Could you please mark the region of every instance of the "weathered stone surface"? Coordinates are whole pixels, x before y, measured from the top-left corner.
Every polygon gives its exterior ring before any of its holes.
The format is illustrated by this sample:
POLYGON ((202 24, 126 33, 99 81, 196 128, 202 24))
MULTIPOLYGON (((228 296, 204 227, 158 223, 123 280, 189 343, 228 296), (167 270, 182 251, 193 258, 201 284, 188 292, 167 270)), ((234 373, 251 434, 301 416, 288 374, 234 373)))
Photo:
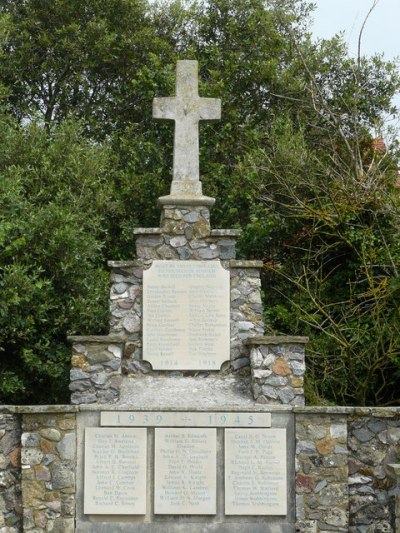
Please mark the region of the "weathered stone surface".
POLYGON ((84 380, 89 378, 90 376, 90 374, 81 370, 82 369, 74 368, 71 370, 70 371, 70 379, 72 382, 76 380, 84 380))
POLYGON ((87 404, 94 403, 98 400, 97 399, 96 395, 92 393, 85 394, 74 392, 71 396, 71 403, 74 404, 87 404))
POLYGON ((72 355, 71 362, 72 367, 79 368, 83 371, 85 372, 89 368, 89 364, 86 359, 86 357, 82 355, 72 355))
POLYGON ((279 398, 278 397, 278 389, 275 388, 271 386, 264 385, 261 387, 262 393, 262 394, 268 398, 275 399, 279 398))
MULTIPOLYGON (((198 120, 215 120, 220 118, 221 112, 220 100, 198 97, 197 61, 178 61, 176 72, 176 96, 171 98, 155 98, 153 102, 153 117, 157 119, 175 119, 174 155, 173 178, 171 188, 171 196, 176 195, 194 197, 202 195, 201 184, 199 177, 199 157, 198 120)), ((167 198, 163 202, 167 204, 167 198)))
POLYGON ((284 357, 279 357, 272 365, 272 369, 275 374, 279 376, 287 376, 291 374, 291 370, 289 367, 287 362, 284 357))
POLYGON ((275 375, 271 375, 266 377, 264 381, 267 385, 269 385, 275 387, 281 387, 286 386, 288 382, 287 378, 280 376, 275 375))
POLYGON ((38 480, 46 481, 50 481, 51 478, 50 471, 46 466, 42 465, 36 465, 34 468, 35 474, 35 478, 38 480))
POLYGON ((51 468, 52 478, 52 484, 54 489, 60 489, 69 488, 74 486, 75 480, 74 472, 68 467, 63 464, 56 464, 51 468))
MULTIPOLYGON (((270 344, 264 342, 267 337, 260 337, 261 342, 258 346, 256 340, 251 340, 251 353, 250 357, 253 381, 252 388, 256 399, 259 395, 255 393, 255 385, 268 386, 276 388, 276 392, 273 396, 281 403, 295 405, 304 405, 303 379, 302 375, 296 376, 292 375, 292 370, 291 366, 294 362, 289 359, 289 349, 291 345, 284 342, 281 346, 274 341, 279 337, 273 338, 274 342, 270 344), (263 374, 259 372, 253 372, 258 369, 271 369, 272 375, 263 374)), ((269 390, 265 397, 271 397, 271 393, 269 390)), ((247 339, 246 343, 250 344, 250 339, 247 339)))
POLYGON ((75 528, 74 519, 72 518, 57 518, 54 522, 53 528, 51 530, 52 533, 73 533, 75 532, 75 528))
POLYGON ((32 433, 28 432, 27 433, 23 433, 21 436, 21 442, 22 446, 29 447, 37 447, 39 444, 39 433, 36 432, 32 433))
POLYGON ((334 449, 335 445, 335 440, 333 439, 327 438, 316 442, 316 447, 318 451, 321 455, 327 455, 332 453, 334 449))
POLYGON ((71 382, 69 386, 69 390, 72 392, 77 392, 88 391, 91 387, 91 382, 88 380, 83 380, 81 381, 75 381, 71 382))
POLYGON ((253 369, 252 371, 252 375, 253 379, 263 379, 269 377, 272 373, 272 371, 271 370, 261 369, 253 369))
POLYGON ((308 476, 300 475, 300 474, 296 476, 296 490, 298 494, 305 492, 310 492, 313 490, 314 484, 314 480, 312 476, 308 476))
POLYGON ((107 382, 108 378, 108 374, 105 372, 99 372, 90 376, 90 381, 96 385, 103 385, 107 382))
POLYGON ((43 454, 39 449, 35 448, 23 448, 21 452, 21 461, 22 465, 33 465, 40 464, 42 460, 43 456, 43 454))
POLYGON ((57 445, 57 450, 62 460, 74 460, 76 453, 76 437, 75 433, 67 433, 57 445))
POLYGON ((48 440, 55 441, 59 441, 61 437, 61 435, 60 431, 54 428, 44 428, 40 430, 40 435, 46 439, 48 440))
POLYGON ((357 429, 353 431, 353 435, 361 442, 367 442, 371 440, 374 436, 374 434, 370 431, 365 428, 360 428, 362 429, 357 429))
POLYGON ((198 250, 198 254, 199 258, 207 260, 210 259, 214 259, 218 257, 219 255, 219 251, 216 249, 204 248, 202 248, 198 250))
MULTIPOLYGON (((134 316, 127 316, 123 321, 123 326, 126 331, 130 333, 133 333, 141 330, 141 322, 139 318, 134 316)), ((108 358, 111 359, 111 356, 108 358)))
MULTIPOLYGON (((396 427, 398 428, 391 428, 381 432, 378 436, 379 441, 383 443, 384 444, 398 444, 400 441, 400 427, 396 427)), ((355 434, 355 432, 352 433, 355 434)))
POLYGON ((237 370, 244 367, 249 365, 249 359, 247 358, 240 358, 232 361, 231 362, 231 366, 236 370, 237 370))

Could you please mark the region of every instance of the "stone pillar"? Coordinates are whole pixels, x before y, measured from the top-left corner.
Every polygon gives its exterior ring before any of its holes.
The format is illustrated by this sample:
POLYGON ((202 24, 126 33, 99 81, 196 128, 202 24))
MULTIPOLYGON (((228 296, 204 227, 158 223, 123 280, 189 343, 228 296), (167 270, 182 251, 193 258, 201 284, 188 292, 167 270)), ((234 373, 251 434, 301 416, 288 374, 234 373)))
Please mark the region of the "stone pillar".
POLYGON ((307 337, 265 336, 250 338, 246 342, 250 349, 250 356, 253 394, 256 402, 267 404, 289 404, 295 406, 304 406, 304 390, 303 386, 305 369, 305 345, 308 341, 307 337))
POLYGON ((246 343, 247 340, 254 337, 258 337, 264 333, 263 310, 261 298, 261 285, 260 272, 263 266, 263 262, 255 260, 232 260, 226 265, 230 270, 231 287, 230 291, 231 307, 231 366, 233 370, 239 370, 249 366, 249 347, 246 343))
POLYGON ((21 453, 22 471, 23 525, 23 532, 38 533, 52 531, 67 533, 75 533, 75 482, 76 460, 76 417, 73 406, 68 413, 63 406, 60 413, 54 412, 27 414, 23 414, 23 432, 21 438, 22 449, 21 453))
POLYGON ((21 430, 21 419, 20 415, 8 412, 0 413, 0 532, 13 533, 18 533, 22 531, 22 507, 20 466, 21 454, 20 442, 21 430))
POLYGON ((146 263, 155 260, 210 260, 214 259, 227 260, 234 259, 236 254, 235 246, 237 238, 242 230, 228 229, 210 230, 209 210, 203 206, 174 206, 170 205, 163 208, 160 228, 137 228, 133 231, 136 238, 136 253, 139 260, 146 263))
POLYGON ((117 336, 72 336, 67 339, 72 343, 73 351, 71 362, 72 366, 70 376, 71 404, 97 403, 113 403, 118 400, 121 377, 121 362, 124 349, 124 340, 117 336))

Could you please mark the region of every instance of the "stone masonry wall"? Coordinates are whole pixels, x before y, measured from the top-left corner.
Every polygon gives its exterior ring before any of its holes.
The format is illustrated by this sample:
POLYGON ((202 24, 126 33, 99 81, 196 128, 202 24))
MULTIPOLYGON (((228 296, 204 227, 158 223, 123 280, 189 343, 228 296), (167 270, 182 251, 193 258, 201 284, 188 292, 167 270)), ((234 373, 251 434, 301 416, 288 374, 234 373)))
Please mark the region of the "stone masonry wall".
POLYGON ((23 415, 23 432, 21 438, 22 485, 23 501, 23 531, 35 533, 47 532, 58 533, 73 533, 75 529, 75 490, 76 452, 76 415, 72 412, 61 412, 59 413, 36 413, 23 415))
POLYGON ((350 456, 349 461, 350 526, 349 533, 395 533, 396 529, 394 516, 396 503, 400 492, 399 481, 391 472, 389 465, 400 463, 400 418, 398 409, 377 409, 359 408, 349 419, 349 436, 348 443, 350 456))
POLYGON ((168 260, 172 259, 181 260, 205 260, 216 259, 227 260, 236 258, 235 244, 236 239, 240 234, 241 230, 211 230, 209 210, 203 206, 178 206, 164 206, 161 216, 161 228, 134 229, 134 234, 136 238, 136 254, 139 259, 146 260, 161 259, 168 260))
MULTIPOLYGON (((142 359, 142 300, 143 270, 150 268, 152 261, 136 260, 138 261, 113 261, 108 264, 112 268, 111 279, 110 304, 110 335, 118 337, 125 342, 124 355, 122 363, 122 374, 141 373, 146 374, 151 372, 151 366, 142 359)), ((238 371, 245 367, 249 367, 249 349, 244 340, 252 337, 262 335, 264 331, 260 273, 262 261, 245 261, 231 260, 222 262, 222 266, 230 271, 231 285, 231 361, 229 371, 238 371)))
POLYGON ((251 364, 252 387, 254 398, 257 403, 270 404, 288 404, 296 406, 304 406, 305 402, 304 395, 305 351, 305 345, 308 341, 307 337, 264 336, 248 339, 247 343, 251 348, 250 358, 251 364))
POLYGON ((21 478, 20 469, 21 450, 20 446, 21 428, 21 417, 17 414, 0 413, 0 533, 16 533, 22 530, 22 499, 20 487, 21 478))
MULTIPOLYGON (((328 407, 295 408, 296 440, 296 533, 340 532, 361 533, 396 533, 400 515, 400 409, 328 407)), ((0 415, 0 533, 44 532, 61 533, 74 533, 75 500, 76 444, 76 412, 94 408, 83 405, 78 407, 68 406, 5 407, 0 415)))
POLYGON ((71 404, 101 403, 113 403, 118 401, 121 378, 121 363, 124 347, 124 340, 117 336, 73 336, 68 338, 72 343, 72 353, 70 377, 71 404))
POLYGON ((262 261, 242 261, 232 260, 228 264, 223 266, 230 268, 230 274, 231 284, 230 295, 231 301, 230 305, 231 311, 231 345, 230 349, 232 369, 237 370, 249 366, 249 348, 246 344, 246 340, 263 334, 264 330, 263 313, 263 308, 261 298, 261 288, 260 269, 262 266, 262 261))
POLYGON ((349 517, 348 512, 348 460, 347 437, 347 420, 346 415, 321 413, 310 413, 305 410, 299 412, 296 416, 296 515, 297 525, 296 532, 301 533, 329 531, 340 532, 348 532, 349 517))

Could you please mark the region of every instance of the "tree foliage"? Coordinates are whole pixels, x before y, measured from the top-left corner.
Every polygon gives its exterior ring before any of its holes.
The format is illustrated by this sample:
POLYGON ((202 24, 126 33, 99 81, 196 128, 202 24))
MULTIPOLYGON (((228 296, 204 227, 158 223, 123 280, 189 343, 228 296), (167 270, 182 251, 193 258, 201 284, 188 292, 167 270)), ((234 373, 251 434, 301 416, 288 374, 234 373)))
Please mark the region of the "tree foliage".
POLYGON ((265 259, 265 322, 268 332, 310 335, 307 382, 308 401, 389 405, 399 401, 399 290, 398 190, 395 185, 398 156, 396 144, 387 143, 385 151, 374 149, 375 131, 381 135, 383 117, 392 110, 392 96, 399 87, 398 67, 380 57, 352 59, 340 38, 313 43, 308 32, 311 8, 306 0, 221 0, 148 3, 144 0, 5 0, 0 7, 0 125, 0 300, 1 400, 12 402, 67 401, 68 334, 100 333, 107 331, 107 260, 133 257, 132 227, 158 224, 157 198, 168 192, 172 160, 172 126, 151 120, 151 103, 154 96, 173 94, 175 62, 179 57, 200 60, 200 94, 223 99, 223 121, 201 126, 201 173, 205 192, 218 199, 212 212, 213 226, 240 226, 245 230, 239 246, 242 254, 265 259))

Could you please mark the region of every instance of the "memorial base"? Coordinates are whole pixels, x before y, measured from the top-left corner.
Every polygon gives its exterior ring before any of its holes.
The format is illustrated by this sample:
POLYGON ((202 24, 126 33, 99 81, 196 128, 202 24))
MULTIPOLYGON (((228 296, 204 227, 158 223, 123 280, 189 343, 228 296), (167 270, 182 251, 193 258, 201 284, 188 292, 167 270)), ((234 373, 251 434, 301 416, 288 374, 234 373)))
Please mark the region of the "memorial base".
POLYGON ((83 533, 126 533, 174 533, 190 531, 194 533, 243 533, 266 532, 287 533, 295 531, 294 486, 294 416, 289 407, 279 406, 268 409, 264 406, 243 408, 224 405, 217 410, 199 409, 195 402, 183 409, 154 402, 145 409, 127 410, 122 406, 116 409, 109 406, 88 406, 78 414, 78 443, 76 531, 83 533), (136 469, 136 483, 141 489, 135 493, 125 477, 124 462, 133 460, 121 449, 115 448, 112 471, 114 482, 107 487, 103 480, 107 475, 107 464, 95 469, 96 457, 108 456, 108 437, 115 433, 118 443, 126 439, 139 444, 145 432, 146 446, 136 469), (128 496, 135 501, 139 511, 135 514, 127 514, 123 504, 128 496), (93 497, 93 487, 97 487, 98 513, 90 506, 84 507, 84 502, 93 497), (120 502, 110 490, 110 486, 118 487, 120 502), (89 467, 84 458, 86 446, 86 457, 93 455, 89 467), (107 500, 114 501, 114 505, 101 506, 107 500), (145 509, 141 508, 145 495, 145 509), (229 483, 230 491, 225 489, 229 483))

